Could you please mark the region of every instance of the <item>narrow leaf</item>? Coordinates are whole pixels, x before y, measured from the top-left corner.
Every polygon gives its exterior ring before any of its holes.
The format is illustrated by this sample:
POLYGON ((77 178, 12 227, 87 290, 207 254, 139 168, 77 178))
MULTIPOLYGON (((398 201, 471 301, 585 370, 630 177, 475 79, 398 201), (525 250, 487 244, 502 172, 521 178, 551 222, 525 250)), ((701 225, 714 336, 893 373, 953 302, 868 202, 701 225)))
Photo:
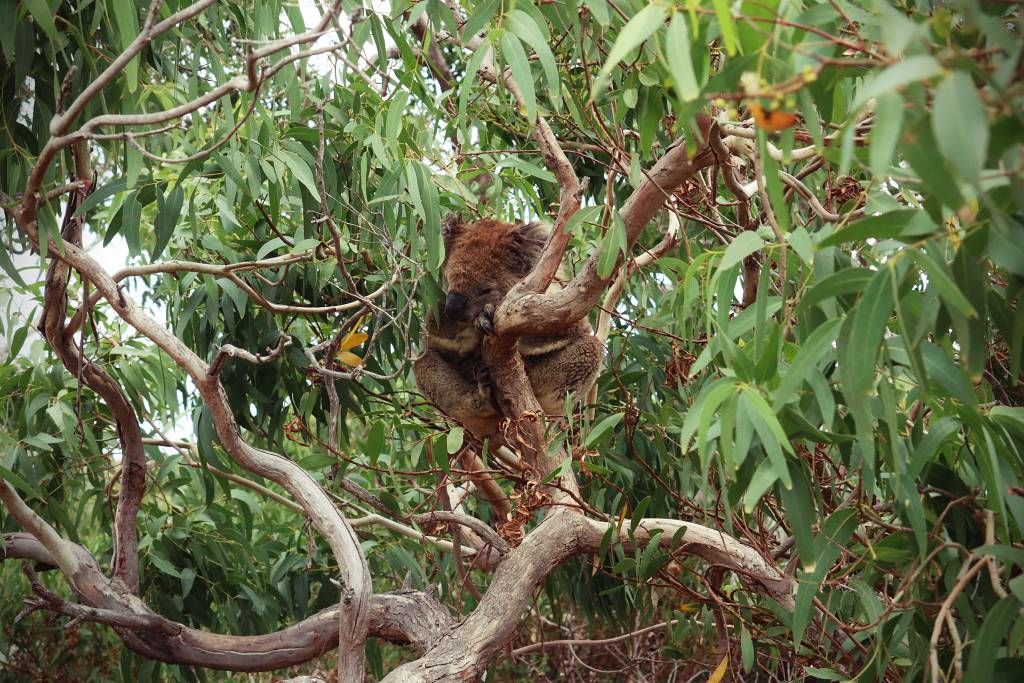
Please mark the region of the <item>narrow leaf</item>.
POLYGON ((869 238, 878 239, 905 238, 915 240, 934 231, 935 224, 925 211, 918 209, 903 209, 875 216, 869 216, 839 230, 820 242, 818 246, 822 248, 850 241, 861 241, 869 238))
POLYGON ((735 55, 737 46, 737 30, 727 0, 713 0, 714 9, 718 20, 725 48, 728 55, 731 56, 735 55))
POLYGON ((511 33, 506 32, 501 37, 500 42, 502 54, 511 70, 513 80, 519 89, 528 122, 532 125, 536 119, 537 111, 536 96, 532 74, 526 54, 518 38, 511 33))
POLYGON ((928 55, 919 55, 910 57, 887 68, 865 84, 860 90, 850 110, 857 111, 870 100, 879 96, 896 90, 911 83, 928 79, 942 73, 942 66, 934 58, 928 55))
POLYGON ((740 263, 743 259, 761 249, 767 243, 753 231, 743 231, 730 243, 725 252, 719 265, 719 270, 724 271, 740 263))
POLYGON ((616 413, 605 418, 589 431, 585 439, 583 445, 584 448, 588 448, 595 443, 607 432, 623 421, 625 413, 616 413))
POLYGON ((976 185, 980 182, 980 174, 985 162, 989 137, 989 127, 986 113, 981 100, 971 78, 966 72, 957 70, 950 73, 936 88, 932 113, 933 130, 941 151, 950 159, 962 178, 976 185))
POLYGON ((685 16, 679 13, 674 13, 668 30, 664 38, 665 51, 667 58, 669 70, 672 75, 675 87, 681 99, 685 102, 694 101, 699 95, 700 89, 697 83, 691 57, 688 31, 685 16))
POLYGON ((549 100, 556 109, 561 107, 561 80, 559 76, 554 56, 548 44, 548 40, 531 15, 519 9, 512 11, 505 19, 507 26, 524 44, 532 48, 537 57, 543 71, 549 100))
POLYGON ((660 3, 650 3, 639 12, 623 27, 610 51, 607 59, 592 87, 591 99, 602 93, 612 71, 631 51, 639 46, 663 24, 667 11, 665 6, 660 3))

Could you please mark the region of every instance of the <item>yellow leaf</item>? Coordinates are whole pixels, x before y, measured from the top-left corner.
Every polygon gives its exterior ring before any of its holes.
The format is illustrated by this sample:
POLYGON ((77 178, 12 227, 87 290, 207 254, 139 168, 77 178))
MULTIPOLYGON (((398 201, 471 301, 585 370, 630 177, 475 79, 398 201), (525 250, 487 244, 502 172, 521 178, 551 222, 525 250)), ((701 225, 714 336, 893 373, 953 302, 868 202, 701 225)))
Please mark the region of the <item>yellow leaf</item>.
POLYGON ((344 351, 356 347, 368 339, 368 335, 363 332, 350 332, 341 342, 339 346, 339 351, 344 351))
POLYGON ((340 351, 337 355, 338 360, 347 365, 353 367, 357 367, 362 363, 362 359, 358 356, 348 351, 340 351))
POLYGON ((721 683, 728 669, 728 657, 724 657, 709 678, 707 683, 721 683))
POLYGON ((623 523, 626 516, 629 512, 629 506, 627 501, 623 506, 619 516, 618 522, 618 526, 621 530, 623 523))

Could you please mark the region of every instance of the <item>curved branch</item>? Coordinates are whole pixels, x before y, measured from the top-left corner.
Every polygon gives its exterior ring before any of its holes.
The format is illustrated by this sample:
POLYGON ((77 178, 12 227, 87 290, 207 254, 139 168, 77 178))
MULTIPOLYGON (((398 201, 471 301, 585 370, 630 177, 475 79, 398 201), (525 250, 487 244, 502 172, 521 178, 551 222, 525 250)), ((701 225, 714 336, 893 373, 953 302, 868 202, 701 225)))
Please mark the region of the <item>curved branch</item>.
POLYGON ((492 545, 502 555, 509 553, 509 546, 493 529, 482 521, 469 515, 456 512, 438 510, 412 515, 412 520, 420 524, 434 522, 449 522, 464 526, 476 532, 479 536, 492 545))
MULTIPOLYGON (((0 559, 29 559, 42 564, 56 566, 85 605, 49 600, 34 606, 77 618, 110 625, 129 648, 144 656, 166 662, 236 671, 270 671, 307 662, 338 645, 338 621, 345 618, 343 606, 332 606, 281 631, 255 636, 236 636, 212 633, 189 627, 160 616, 116 580, 110 581, 102 574, 95 560, 83 547, 62 538, 27 506, 7 482, 0 479, 0 500, 16 520, 32 533, 5 534, 2 539, 0 559)), ((434 646, 453 624, 447 609, 427 594, 415 591, 397 591, 369 596, 366 621, 369 635, 398 643, 410 643, 421 653, 434 646)))
POLYGON ((556 647, 567 646, 578 647, 582 646, 599 647, 619 643, 654 631, 673 626, 678 623, 679 619, 673 619, 642 628, 635 631, 614 637, 599 639, 564 639, 539 642, 518 648, 512 651, 512 656, 524 656, 531 653, 556 647))
MULTIPOLYGON (((462 682, 481 675, 512 637, 524 612, 529 609, 535 591, 558 566, 576 555, 599 552, 602 541, 611 523, 591 520, 563 508, 548 517, 524 539, 521 545, 512 550, 495 572, 493 580, 474 612, 444 637, 422 657, 393 671, 384 679, 385 683, 424 683, 428 681, 462 682)), ((657 542, 669 547, 678 528, 687 529, 675 553, 696 556, 733 571, 754 588, 779 602, 785 609, 792 609, 794 583, 755 551, 725 533, 698 524, 666 519, 645 519, 638 523, 632 541, 624 527, 618 536, 625 546, 643 546, 651 542, 654 531, 663 531, 657 542)))
MULTIPOLYGON (((622 262, 621 256, 616 267, 607 278, 598 276, 598 254, 594 253, 575 278, 564 289, 544 293, 530 292, 520 284, 511 290, 494 315, 495 334, 502 336, 540 335, 553 334, 587 315, 599 299, 609 281, 616 276, 622 262)), ((633 246, 644 228, 674 190, 694 173, 712 163, 714 155, 708 146, 702 146, 692 158, 689 154, 685 142, 679 138, 655 165, 625 203, 620 211, 626 227, 627 250, 633 246)), ((711 120, 699 115, 698 120, 706 137, 711 120)))
MULTIPOLYGON (((137 522, 138 510, 145 491, 145 456, 139 419, 125 392, 107 370, 85 357, 83 344, 77 347, 71 335, 66 334, 67 292, 71 270, 65 262, 55 259, 50 262, 47 274, 42 317, 39 328, 69 373, 78 380, 80 392, 82 383, 92 389, 109 408, 117 427, 117 436, 122 453, 121 482, 113 527, 113 573, 134 592, 138 592, 138 537, 137 522)), ((74 216, 75 210, 93 189, 93 175, 84 143, 74 146, 75 175, 84 185, 72 193, 65 209, 61 237, 69 243, 81 247, 83 218, 74 216)), ((82 317, 88 316, 87 287, 83 287, 82 317)))

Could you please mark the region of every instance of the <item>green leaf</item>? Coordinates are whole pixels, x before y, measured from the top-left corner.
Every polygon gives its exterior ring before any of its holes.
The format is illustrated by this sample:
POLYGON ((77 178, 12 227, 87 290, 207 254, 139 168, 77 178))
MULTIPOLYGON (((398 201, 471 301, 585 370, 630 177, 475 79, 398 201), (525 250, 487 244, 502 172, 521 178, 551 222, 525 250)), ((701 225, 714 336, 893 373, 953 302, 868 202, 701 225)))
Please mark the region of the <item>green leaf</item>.
POLYGON ((851 241, 862 241, 869 238, 878 239, 887 239, 898 238, 915 241, 924 235, 931 234, 935 229, 935 223, 925 211, 918 209, 903 209, 879 215, 866 217, 839 230, 823 240, 818 245, 819 249, 851 241))
POLYGON ((860 300, 853 316, 849 340, 839 345, 839 366, 843 381, 843 391, 849 395, 867 395, 874 381, 875 373, 875 363, 883 343, 884 333, 894 305, 892 273, 889 267, 883 267, 872 279, 860 300))
POLYGON ((700 89, 697 83, 691 57, 688 31, 685 16, 679 13, 673 13, 670 25, 664 37, 664 48, 668 63, 669 70, 672 75, 675 87, 680 98, 685 102, 696 100, 700 93, 700 89))
POLYGON ((512 33, 504 32, 500 40, 501 52, 512 73, 512 78, 519 90, 522 98, 522 104, 525 110, 527 120, 532 127, 537 115, 537 105, 533 77, 526 54, 519 40, 512 33))
POLYGON ((450 455, 457 453, 462 447, 464 439, 464 431, 462 427, 454 427, 448 432, 446 442, 447 453, 450 455))
POLYGON ((583 4, 590 10, 594 17, 601 26, 609 26, 611 15, 608 5, 607 0, 583 0, 583 4))
POLYGON ((608 416, 591 429, 584 440, 583 447, 588 448, 598 441, 604 434, 615 427, 624 419, 625 413, 617 413, 608 416))
POLYGON ((645 496, 639 503, 631 514, 628 535, 630 539, 633 539, 636 529, 643 520, 646 513, 652 501, 652 496, 645 496))
POLYGON ((993 672, 1001 647, 1020 608, 1021 604, 1015 596, 1009 595, 998 602, 987 614, 970 651, 967 669, 962 680, 969 681, 993 681, 993 672))
POLYGON ((184 191, 181 186, 175 185, 166 197, 161 193, 157 194, 158 213, 154 225, 156 238, 151 259, 155 260, 159 258, 174 232, 183 205, 184 191))
POLYGON ((555 58, 548 44, 548 40, 535 21, 528 13, 518 9, 512 11, 505 19, 506 24, 513 33, 526 45, 530 46, 534 50, 543 71, 547 88, 549 100, 556 109, 561 108, 561 80, 558 73, 555 58))
POLYGON ((17 488, 42 501, 47 500, 40 492, 21 477, 5 467, 0 466, 0 479, 4 480, 9 484, 17 488))
POLYGON ((753 408, 754 422, 755 429, 770 460, 775 474, 782 482, 786 488, 792 488, 793 484, 788 467, 779 448, 793 454, 793 448, 789 439, 771 408, 761 394, 755 387, 747 386, 742 390, 742 399, 748 407, 753 408))
POLYGON ((924 252, 913 249, 907 249, 904 253, 927 274, 929 287, 934 286, 948 306, 965 316, 973 318, 977 316, 977 312, 970 302, 957 286, 945 267, 937 262, 924 252))
POLYGON ((741 628, 741 655, 743 671, 749 674, 752 670, 754 664, 755 652, 753 641, 749 632, 744 625, 741 628))
POLYGON ((262 245, 258 251, 255 260, 260 261, 269 254, 277 249, 285 246, 285 242, 279 237, 275 237, 262 245))
POLYGON ((764 168, 765 190, 776 220, 779 232, 784 236, 790 231, 790 208, 786 201, 782 184, 779 173, 781 169, 778 162, 769 154, 767 146, 767 132, 761 129, 757 129, 757 143, 764 168))
POLYGON ((907 470, 908 477, 912 480, 916 480, 927 464, 934 461, 936 454, 943 445, 960 429, 961 425, 957 419, 948 416, 931 423, 928 432, 910 455, 907 470))
POLYGON ((814 667, 804 667, 804 671, 814 677, 829 681, 849 681, 849 676, 835 671, 834 670, 814 667))
POLYGON ((27 336, 28 330, 28 326, 22 326, 17 329, 12 336, 8 352, 8 360, 12 359, 16 357, 21 349, 27 336))
POLYGON ((785 235, 786 240, 801 259, 806 263, 812 263, 814 258, 813 249, 809 234, 805 228, 801 226, 785 235))
POLYGON ((631 51, 639 46, 659 28, 663 25, 667 12, 667 8, 659 2, 649 4, 630 19, 620 32, 611 50, 605 63, 594 82, 591 91, 591 100, 603 93, 604 88, 613 70, 631 51))
POLYGON ((385 120, 384 135, 387 140, 393 141, 397 140, 402 128, 402 118, 406 111, 408 99, 408 93, 403 90, 394 94, 388 106, 385 120))
POLYGON ((0 246, 0 268, 16 283, 23 288, 27 286, 14 264, 7 250, 6 244, 0 246))
POLYGON ((118 194, 127 190, 127 182, 125 178, 120 177, 111 181, 98 189, 88 196, 79 206, 74 213, 74 217, 81 217, 105 200, 113 195, 118 194))
POLYGON ((719 271, 725 271, 741 262, 743 259, 761 249, 767 243, 753 231, 744 231, 739 233, 733 241, 728 246, 719 264, 719 271))
POLYGON ((669 558, 668 554, 661 551, 659 545, 660 539, 664 532, 660 528, 651 533, 650 540, 643 552, 638 567, 638 578, 640 582, 644 582, 651 578, 660 568, 666 564, 669 558))
POLYGON ((459 87, 459 100, 458 100, 460 123, 465 117, 470 95, 473 90, 473 84, 477 77, 484 60, 491 52, 491 42, 485 38, 469 60, 466 66, 466 73, 459 87))
POLYGON ((120 211, 121 215, 121 232, 125 238, 130 254, 137 255, 140 253, 140 226, 142 207, 138 199, 138 192, 134 192, 126 197, 120 211))
POLYGON ((810 483, 803 469, 798 464, 790 462, 788 467, 793 483, 791 489, 783 486, 779 489, 788 525, 795 539, 795 543, 803 570, 808 572, 815 571, 816 555, 813 528, 817 521, 815 502, 810 483))
POLYGON ((874 276, 876 271, 865 268, 846 268, 831 275, 815 285, 803 298, 796 309, 795 315, 799 317, 813 306, 841 295, 862 291, 874 276))
POLYGON ((625 226, 617 211, 613 217, 612 224, 607 231, 600 246, 598 265, 598 276, 603 279, 609 278, 614 270, 619 258, 624 252, 626 244, 625 226))
POLYGON ((930 55, 917 55, 908 58, 887 68, 865 83, 860 89, 850 110, 855 112, 865 105, 869 100, 897 90, 906 85, 928 79, 938 75, 942 72, 942 65, 930 55))
MULTIPOLYGON (((140 7, 132 0, 114 0, 113 4, 114 16, 118 35, 121 41, 121 50, 127 49, 139 33, 138 12, 140 7)), ((128 64, 125 71, 129 92, 136 91, 139 59, 136 55, 128 64)))
POLYGON ((874 121, 869 137, 869 155, 871 170, 878 178, 884 178, 888 169, 902 129, 904 101, 898 93, 888 93, 878 96, 876 103, 874 121))
POLYGON ((467 41, 471 39, 485 28, 490 22, 499 9, 501 0, 484 0, 486 1, 477 6, 470 15, 463 28, 463 35, 467 41))
POLYGON ((304 159, 293 153, 283 149, 278 149, 276 155, 291 172, 294 177, 307 189, 313 198, 320 200, 320 194, 313 174, 309 166, 304 159))
POLYGON ((979 185, 981 172, 985 162, 988 147, 989 133, 988 119, 980 97, 968 73, 958 70, 950 73, 935 89, 932 122, 935 137, 941 150, 952 163, 963 179, 975 185, 979 185))
POLYGON ((711 414, 717 409, 718 405, 736 390, 737 379, 730 377, 726 377, 715 381, 705 387, 687 412, 680 434, 680 443, 684 451, 688 449, 693 435, 697 432, 701 415, 707 412, 711 414))
POLYGON ((777 468, 768 460, 763 460, 758 466, 750 480, 743 495, 743 501, 744 509, 749 513, 753 511, 756 507, 761 498, 778 479, 777 468))
POLYGON ((450 469, 450 461, 447 449, 447 436, 446 441, 445 448, 439 448, 440 437, 435 437, 432 441, 432 454, 437 464, 443 471, 448 472, 450 469))
POLYGON ((815 329, 803 343, 787 370, 774 394, 773 407, 777 412, 792 397, 802 384, 806 376, 818 361, 832 350, 832 344, 836 338, 844 319, 840 317, 827 321, 815 329))
POLYGON ((925 189, 936 200, 953 209, 960 209, 964 203, 964 198, 960 190, 952 169, 940 153, 929 122, 929 117, 921 117, 913 129, 904 131, 901 149, 904 157, 923 184, 925 189))
POLYGON ((730 9, 729 4, 727 0, 713 0, 713 4, 718 21, 726 51, 729 56, 735 55, 738 41, 736 27, 730 9))
POLYGON ((432 269, 439 268, 444 258, 442 242, 440 235, 440 209, 437 189, 432 180, 432 174, 422 163, 416 162, 414 168, 421 203, 424 222, 424 232, 427 244, 428 266, 432 269))
POLYGON ((899 474, 892 478, 893 493, 898 504, 914 533, 914 537, 918 550, 919 556, 922 560, 928 552, 927 532, 927 524, 918 489, 914 481, 904 474, 899 474))
POLYGON ((599 205, 596 206, 584 207, 575 212, 567 221, 562 231, 573 235, 579 227, 585 223, 595 223, 603 210, 603 206, 599 205))
POLYGON ((54 21, 54 11, 51 9, 47 0, 23 0, 24 5, 32 16, 35 22, 43 31, 51 41, 58 45, 62 42, 54 21))

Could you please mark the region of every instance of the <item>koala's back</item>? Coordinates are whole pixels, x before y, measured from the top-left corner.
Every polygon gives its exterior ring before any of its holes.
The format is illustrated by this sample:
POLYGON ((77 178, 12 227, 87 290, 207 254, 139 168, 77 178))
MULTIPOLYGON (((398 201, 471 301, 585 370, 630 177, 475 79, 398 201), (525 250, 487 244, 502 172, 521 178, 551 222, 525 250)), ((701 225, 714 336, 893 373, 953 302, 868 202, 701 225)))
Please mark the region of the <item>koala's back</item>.
MULTIPOLYGON (((493 432, 498 418, 491 391, 480 382, 487 374, 483 367, 481 327, 487 329, 490 317, 509 291, 534 268, 549 238, 549 228, 537 223, 516 225, 487 220, 466 223, 457 217, 447 217, 442 228, 446 252, 442 283, 445 297, 439 318, 428 320, 425 331, 425 354, 413 365, 420 389, 440 408, 478 433, 493 432)), ((559 414, 568 392, 582 397, 595 379, 603 356, 603 347, 585 318, 554 335, 521 337, 519 344, 531 385, 546 414, 559 414)), ((563 280, 560 273, 548 290, 561 288, 563 280)))

